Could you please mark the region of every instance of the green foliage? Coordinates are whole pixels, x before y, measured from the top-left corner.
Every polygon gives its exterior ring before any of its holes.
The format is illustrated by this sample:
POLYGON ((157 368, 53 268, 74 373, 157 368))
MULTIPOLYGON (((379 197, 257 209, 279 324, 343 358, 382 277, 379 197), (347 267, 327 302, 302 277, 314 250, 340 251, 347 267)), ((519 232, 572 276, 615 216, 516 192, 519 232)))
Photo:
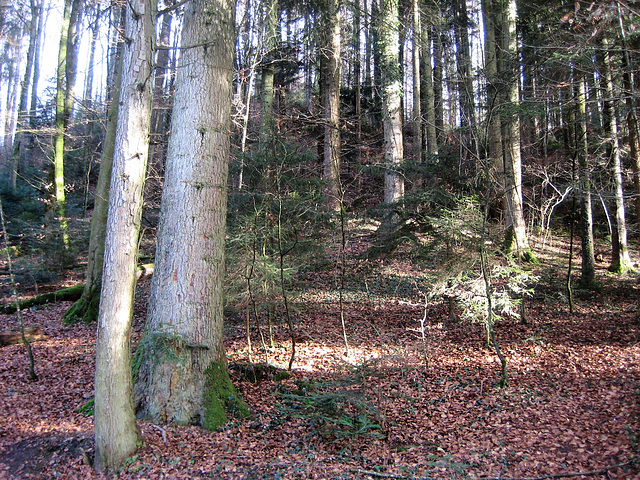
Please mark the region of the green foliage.
POLYGON ((347 440, 362 436, 373 438, 383 438, 383 421, 380 413, 366 398, 360 391, 352 389, 345 389, 333 390, 329 384, 322 384, 303 381, 297 383, 298 387, 295 391, 286 391, 279 394, 282 399, 281 407, 286 414, 305 419, 313 431, 328 440, 335 441, 347 440))

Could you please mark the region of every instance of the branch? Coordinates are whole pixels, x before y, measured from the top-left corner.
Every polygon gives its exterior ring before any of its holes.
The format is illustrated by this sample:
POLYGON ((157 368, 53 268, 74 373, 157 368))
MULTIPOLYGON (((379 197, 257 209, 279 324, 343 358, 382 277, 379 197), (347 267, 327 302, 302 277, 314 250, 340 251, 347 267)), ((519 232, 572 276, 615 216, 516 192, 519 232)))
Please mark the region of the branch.
POLYGON ((630 465, 636 462, 634 459, 627 462, 589 471, 551 474, 535 477, 493 477, 489 476, 481 477, 477 477, 473 480, 480 480, 496 478, 500 478, 500 480, 542 480, 583 476, 589 476, 605 474, 610 470, 630 465))
MULTIPOLYGON (((498 475, 494 476, 468 477, 468 480, 489 480, 493 479, 500 480, 543 480, 584 476, 590 476, 606 474, 608 471, 619 468, 631 465, 635 463, 637 459, 633 459, 624 463, 617 464, 598 469, 588 471, 550 474, 534 477, 505 477, 498 475)), ((363 475, 367 475, 380 478, 412 480, 416 477, 395 474, 385 473, 360 469, 350 469, 353 471, 363 475)), ((429 477, 433 480, 439 480, 438 478, 429 477)))

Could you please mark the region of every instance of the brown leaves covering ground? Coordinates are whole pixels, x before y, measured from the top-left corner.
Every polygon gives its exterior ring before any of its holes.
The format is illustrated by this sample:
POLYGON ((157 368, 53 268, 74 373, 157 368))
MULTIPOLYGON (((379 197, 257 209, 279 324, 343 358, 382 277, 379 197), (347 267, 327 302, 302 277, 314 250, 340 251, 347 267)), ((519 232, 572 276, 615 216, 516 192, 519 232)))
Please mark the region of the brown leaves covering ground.
MULTIPOLYGON (((254 384, 240 377, 234 365, 249 360, 243 321, 238 316, 228 319, 227 347, 235 383, 252 409, 252 418, 233 422, 217 432, 206 432, 196 427, 155 426, 140 420, 145 445, 123 466, 120 479, 244 478, 373 478, 369 472, 405 478, 535 477, 552 474, 590 471, 629 462, 637 455, 640 355, 639 284, 608 278, 602 292, 577 299, 575 314, 548 288, 529 302, 527 326, 511 320, 501 323, 496 330, 508 362, 510 381, 504 390, 497 387, 499 365, 494 352, 483 346, 480 326, 451 322, 445 305, 429 305, 425 345, 418 330, 424 306, 395 298, 364 297, 347 303, 346 318, 351 350, 345 357, 335 293, 308 290, 299 298, 295 321, 299 341, 292 377, 282 381, 266 379, 254 384), (346 392, 361 399, 376 429, 342 438, 287 407, 283 393, 299 390, 302 385, 321 385, 325 392, 346 392)), ((0 478, 101 478, 87 463, 93 455, 92 419, 74 411, 93 396, 94 325, 63 326, 60 318, 69 304, 59 304, 23 313, 26 326, 41 325, 50 338, 34 344, 38 382, 28 381, 25 347, 16 345, 0 349, 0 478)), ((276 327, 276 347, 265 352, 254 349, 259 342, 255 325, 253 332, 253 360, 286 366, 291 351, 284 324, 276 327)), ((640 477, 633 464, 627 464, 588 478, 627 479, 640 477)), ((136 340, 142 328, 145 290, 142 286, 135 319, 136 340)), ((0 330, 16 328, 16 316, 1 316, 0 330)), ((399 263, 387 266, 400 273, 409 267, 399 263)), ((309 287, 318 288, 318 280, 308 276, 309 287)))

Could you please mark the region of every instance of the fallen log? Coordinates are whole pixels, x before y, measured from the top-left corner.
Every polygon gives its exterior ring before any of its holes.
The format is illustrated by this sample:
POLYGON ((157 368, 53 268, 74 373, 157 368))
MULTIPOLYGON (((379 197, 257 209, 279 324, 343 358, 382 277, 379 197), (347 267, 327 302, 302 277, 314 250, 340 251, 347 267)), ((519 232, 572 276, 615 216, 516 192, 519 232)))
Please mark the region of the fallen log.
MULTIPOLYGON (((61 301, 71 301, 75 302, 81 298, 84 288, 84 284, 80 284, 66 288, 53 292, 46 293, 35 297, 19 301, 20 310, 24 310, 39 305, 44 305, 61 301)), ((136 273, 136 281, 143 277, 153 275, 154 263, 138 266, 136 273)), ((5 314, 10 314, 15 313, 17 309, 14 301, 10 303, 0 307, 0 313, 5 314)))
MULTIPOLYGON (((84 284, 82 284, 52 292, 46 293, 32 298, 19 301, 20 310, 24 310, 37 305, 44 305, 50 303, 61 301, 75 301, 79 299, 84 288, 84 284)), ((16 302, 11 303, 0 307, 0 313, 7 314, 11 314, 16 312, 16 302)))
MULTIPOLYGON (((0 331, 0 347, 2 347, 10 345, 24 343, 20 331, 0 331)), ((25 336, 28 342, 42 341, 48 338, 41 327, 31 327, 24 330, 25 336)))

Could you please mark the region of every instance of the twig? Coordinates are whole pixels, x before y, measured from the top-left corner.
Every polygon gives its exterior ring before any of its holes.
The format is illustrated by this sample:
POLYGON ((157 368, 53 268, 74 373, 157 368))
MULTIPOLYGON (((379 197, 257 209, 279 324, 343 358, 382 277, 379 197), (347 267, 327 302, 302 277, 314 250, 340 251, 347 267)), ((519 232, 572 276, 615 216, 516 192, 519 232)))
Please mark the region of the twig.
POLYGON ((5 248, 7 256, 7 262, 14 298, 21 337, 22 341, 26 348, 29 362, 29 376, 32 381, 37 381, 38 378, 35 372, 35 365, 34 357, 30 342, 25 335, 24 324, 20 308, 20 304, 18 297, 16 285, 9 246, 9 239, 5 223, 3 207, 0 199, 0 223, 5 242, 5 248))
POLYGON ((382 478, 401 479, 409 479, 413 477, 409 477, 402 475, 390 474, 372 471, 370 471, 359 469, 355 469, 354 471, 360 474, 373 476, 374 477, 382 478))
POLYGON ((167 444, 167 434, 166 430, 161 427, 156 425, 152 425, 153 428, 161 432, 162 439, 164 444, 167 444))

